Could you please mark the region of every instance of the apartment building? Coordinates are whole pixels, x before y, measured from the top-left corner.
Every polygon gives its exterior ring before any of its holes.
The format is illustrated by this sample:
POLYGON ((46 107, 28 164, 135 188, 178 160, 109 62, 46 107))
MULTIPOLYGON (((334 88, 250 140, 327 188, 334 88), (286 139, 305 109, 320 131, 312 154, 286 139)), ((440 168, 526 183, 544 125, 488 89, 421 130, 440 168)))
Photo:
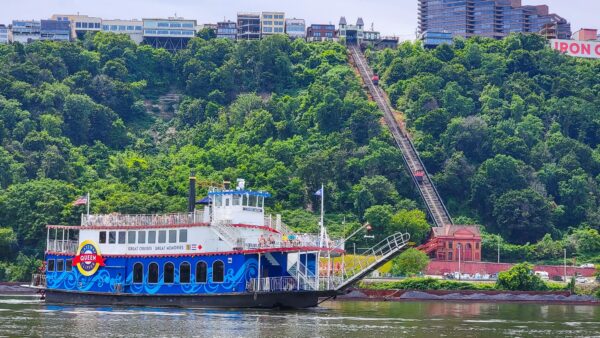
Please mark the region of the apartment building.
POLYGON ((293 18, 289 19, 285 19, 285 32, 289 37, 293 39, 300 38, 304 39, 306 36, 306 24, 304 19, 300 19, 293 18))
POLYGON ((549 13, 549 9, 547 5, 531 6, 523 6, 521 0, 419 0, 418 11, 418 30, 420 34, 427 32, 448 32, 455 36, 469 37, 474 36, 481 36, 499 39, 504 37, 511 33, 539 33, 543 30, 552 31, 557 37, 568 38, 571 34, 570 24, 563 18, 558 15, 549 13))
POLYGON ((40 40, 59 41, 70 41, 72 34, 71 25, 70 21, 66 20, 41 20, 40 27, 40 40))
POLYGON ((191 20, 178 17, 170 17, 165 19, 157 18, 149 18, 143 19, 143 42, 157 48, 164 48, 171 51, 175 51, 186 47, 189 40, 195 36, 197 23, 196 20, 191 20))
POLYGON ((87 32, 98 32, 102 30, 102 19, 98 17, 92 17, 85 15, 59 14, 54 14, 51 18, 52 20, 65 21, 69 21, 71 24, 71 34, 73 39, 77 38, 82 39, 87 32))
POLYGON ((266 36, 276 34, 285 34, 285 13, 281 12, 262 12, 261 17, 261 35, 266 36))
POLYGON ((102 20, 102 32, 109 32, 119 34, 125 34, 129 36, 136 44, 140 44, 143 40, 143 22, 139 20, 123 20, 118 19, 114 20, 102 20))
POLYGON ((237 27, 238 31, 237 38, 239 40, 257 40, 261 38, 261 13, 238 13, 237 18, 237 27))
POLYGON ((0 24, 0 44, 5 44, 9 43, 9 30, 8 26, 4 25, 5 24, 0 24))
POLYGON ((231 21, 227 20, 229 21, 218 22, 217 25, 216 34, 217 38, 223 38, 232 40, 236 40, 237 38, 237 33, 238 31, 236 22, 231 21))
POLYGON ((10 28, 12 32, 12 42, 28 43, 36 40, 40 40, 41 36, 41 22, 33 20, 13 20, 10 28))
POLYGON ((345 17, 341 17, 339 23, 339 38, 345 40, 347 44, 359 44, 359 45, 363 42, 364 38, 364 23, 363 19, 359 17, 355 25, 348 24, 345 17))
POLYGON ((334 25, 330 24, 313 24, 308 27, 306 39, 310 42, 331 41, 338 41, 338 36, 334 25))

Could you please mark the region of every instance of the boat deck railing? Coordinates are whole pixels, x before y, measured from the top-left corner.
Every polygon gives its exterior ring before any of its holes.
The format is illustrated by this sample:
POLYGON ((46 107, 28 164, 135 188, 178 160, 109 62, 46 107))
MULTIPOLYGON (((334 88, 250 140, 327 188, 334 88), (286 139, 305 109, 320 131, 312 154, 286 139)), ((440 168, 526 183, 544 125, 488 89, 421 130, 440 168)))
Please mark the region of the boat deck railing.
POLYGON ((81 226, 99 226, 108 227, 113 226, 117 227, 128 226, 140 226, 163 225, 193 224, 203 222, 203 210, 192 213, 151 214, 123 214, 115 213, 99 215, 82 215, 81 226))
POLYGON ((251 278, 247 283, 246 292, 271 292, 294 291, 318 291, 333 290, 343 282, 343 278, 338 276, 332 276, 328 277, 324 276, 318 277, 308 277, 301 279, 297 279, 291 276, 286 276, 282 277, 251 278), (315 286, 318 286, 318 290, 315 290, 315 286))
POLYGON ((70 253, 75 254, 78 248, 79 244, 77 240, 67 240, 51 239, 47 241, 47 251, 62 253, 70 253))
POLYGON ((274 248, 283 248, 306 247, 320 247, 344 250, 343 239, 332 240, 321 242, 318 234, 302 234, 300 235, 294 235, 290 236, 284 235, 282 238, 274 239, 272 237, 264 238, 257 243, 244 243, 244 249, 253 250, 251 249, 274 248))
POLYGON ((36 274, 32 274, 32 277, 30 285, 32 287, 45 288, 47 285, 46 279, 46 275, 44 274, 34 273, 36 274))

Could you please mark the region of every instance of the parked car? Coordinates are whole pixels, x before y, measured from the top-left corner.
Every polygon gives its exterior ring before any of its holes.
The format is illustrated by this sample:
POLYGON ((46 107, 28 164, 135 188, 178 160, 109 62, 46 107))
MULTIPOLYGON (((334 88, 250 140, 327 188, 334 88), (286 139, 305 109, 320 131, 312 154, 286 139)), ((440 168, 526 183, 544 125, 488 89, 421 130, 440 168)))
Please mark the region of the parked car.
POLYGON ((551 277, 551 280, 554 281, 564 281, 564 280, 563 276, 555 275, 551 277))
POLYGON ((542 280, 547 281, 549 280, 549 276, 548 272, 544 271, 535 271, 534 274, 542 279, 542 280))
POLYGON ((581 268, 595 268, 595 265, 592 263, 588 263, 580 265, 581 268))
POLYGON ((588 283, 588 279, 584 277, 577 277, 576 280, 577 283, 583 284, 588 283))

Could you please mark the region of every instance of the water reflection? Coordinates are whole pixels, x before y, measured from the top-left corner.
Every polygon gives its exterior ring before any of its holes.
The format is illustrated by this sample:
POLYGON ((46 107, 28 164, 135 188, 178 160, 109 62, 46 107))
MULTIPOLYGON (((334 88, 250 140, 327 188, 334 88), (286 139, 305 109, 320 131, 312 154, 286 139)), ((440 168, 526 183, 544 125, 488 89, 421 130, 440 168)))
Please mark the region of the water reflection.
POLYGON ((370 337, 374 338, 410 336, 423 337, 498 337, 510 335, 526 337, 576 337, 597 335, 600 331, 600 313, 598 307, 583 306, 492 303, 396 302, 326 302, 320 308, 296 311, 264 310, 165 309, 153 308, 52 306, 29 300, 0 299, 0 336, 80 337, 85 336, 112 337, 116 336, 139 337, 163 336, 168 337, 192 336, 215 337, 370 337))

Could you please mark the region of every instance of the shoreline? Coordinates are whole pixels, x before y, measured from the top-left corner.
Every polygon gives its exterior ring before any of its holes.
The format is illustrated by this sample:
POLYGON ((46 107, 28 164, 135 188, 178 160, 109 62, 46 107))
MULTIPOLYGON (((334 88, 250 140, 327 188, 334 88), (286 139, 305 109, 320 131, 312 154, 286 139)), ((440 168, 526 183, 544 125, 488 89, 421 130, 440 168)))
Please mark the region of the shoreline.
POLYGON ((409 301, 453 302, 468 303, 485 302, 494 303, 498 302, 507 303, 523 303, 581 305, 600 306, 600 300, 592 296, 586 296, 574 295, 567 291, 515 291, 461 290, 382 290, 360 289, 353 288, 345 295, 337 296, 333 301, 389 301, 396 302, 409 301))
POLYGON ((38 290, 33 289, 22 286, 28 284, 28 282, 0 282, 0 295, 34 295, 38 293, 38 290))

